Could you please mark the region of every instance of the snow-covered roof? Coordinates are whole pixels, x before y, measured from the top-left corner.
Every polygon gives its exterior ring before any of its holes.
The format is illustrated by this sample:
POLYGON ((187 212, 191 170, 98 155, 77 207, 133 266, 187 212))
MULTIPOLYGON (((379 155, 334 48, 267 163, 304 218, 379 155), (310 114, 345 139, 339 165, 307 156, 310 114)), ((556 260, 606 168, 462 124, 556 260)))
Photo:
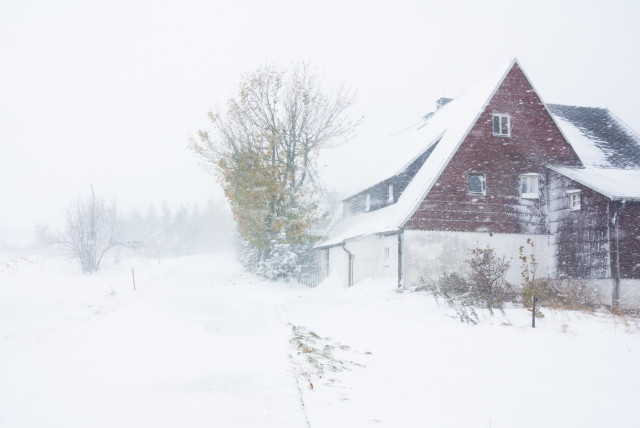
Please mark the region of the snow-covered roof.
POLYGON ((640 141, 640 137, 607 109, 601 108, 569 106, 554 104, 548 104, 547 106, 567 140, 572 146, 585 166, 585 169, 555 166, 548 166, 553 170, 613 200, 627 199, 640 201, 640 141))
POLYGON ((512 67, 518 62, 514 59, 464 94, 440 108, 416 130, 404 133, 399 137, 390 141, 388 145, 382 149, 378 157, 383 161, 376 163, 375 174, 368 178, 367 188, 397 174, 435 143, 438 142, 433 151, 399 198, 397 202, 386 207, 371 212, 367 212, 344 218, 330 233, 329 238, 315 247, 325 247, 338 245, 347 239, 378 233, 397 232, 410 217, 434 184, 512 67))
MULTIPOLYGON (((510 70, 518 62, 514 59, 470 90, 427 116, 420 123, 398 134, 380 147, 376 148, 375 158, 367 164, 376 166, 366 171, 359 171, 359 183, 349 196, 355 195, 398 174, 432 146, 433 151, 395 203, 374 211, 361 213, 341 219, 329 233, 329 238, 315 247, 326 247, 340 245, 344 240, 376 233, 393 233, 399 230, 414 212, 436 181, 510 70)), ((554 166, 550 168, 612 199, 640 200, 640 141, 640 137, 606 109, 548 104, 547 108, 586 168, 582 169, 554 166)))
POLYGON ((549 165, 549 168, 593 190, 613 200, 635 200, 640 201, 640 169, 627 169, 599 168, 595 167, 577 168, 554 166, 549 165))
POLYGON ((382 182, 394 176, 403 171, 422 154, 439 141, 439 137, 432 141, 426 142, 424 138, 416 138, 416 134, 421 136, 420 131, 428 122, 428 119, 424 118, 410 127, 393 135, 379 147, 373 149, 374 151, 368 155, 366 161, 361 157, 359 161, 368 165, 375 165, 375 168, 370 168, 358 171, 358 175, 352 179, 352 184, 347 194, 345 200, 368 189, 374 185, 382 182))
POLYGON ((607 109, 601 108, 581 107, 552 104, 546 104, 561 130, 578 155, 585 166, 625 169, 640 169, 640 137, 618 118, 607 109))

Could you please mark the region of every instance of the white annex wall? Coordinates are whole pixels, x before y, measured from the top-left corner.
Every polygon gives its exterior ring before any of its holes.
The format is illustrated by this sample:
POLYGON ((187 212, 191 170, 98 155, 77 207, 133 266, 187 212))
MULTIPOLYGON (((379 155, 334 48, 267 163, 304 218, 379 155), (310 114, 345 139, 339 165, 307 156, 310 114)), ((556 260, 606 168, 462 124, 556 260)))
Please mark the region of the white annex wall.
MULTIPOLYGON (((622 308, 632 308, 636 309, 640 308, 640 280, 636 279, 620 279, 619 299, 619 303, 622 308)), ((615 279, 596 279, 594 280, 588 280, 588 284, 597 289, 601 297, 604 304, 610 304, 612 300, 613 289, 615 285, 615 279)))
POLYGON ((371 277, 384 278, 392 278, 397 277, 397 235, 382 236, 380 235, 373 235, 348 241, 347 248, 355 255, 354 264, 354 284, 371 277), (389 249, 389 256, 385 259, 385 248, 389 249))
MULTIPOLYGON (((636 279, 622 279, 620 282, 620 294, 619 299, 620 305, 624 308, 628 307, 631 308, 640 308, 640 280, 636 279)), ((612 287, 613 285, 613 281, 610 281, 612 287)))
POLYGON ((338 277, 342 283, 345 288, 347 286, 348 264, 348 257, 346 253, 341 246, 338 246, 329 248, 329 275, 334 275, 338 277))
MULTIPOLYGON (((398 239, 397 235, 372 235, 364 237, 348 240, 345 245, 346 249, 353 254, 353 276, 354 284, 368 278, 397 278, 398 254, 398 239)), ((329 270, 331 274, 337 274, 345 286, 347 286, 348 278, 348 255, 341 246, 330 248, 330 257, 329 270)))
POLYGON ((466 267, 464 260, 468 257, 470 249, 491 247, 498 257, 507 256, 506 260, 510 263, 510 268, 507 274, 507 280, 513 283, 521 283, 522 264, 518 258, 520 246, 525 245, 525 250, 530 249, 526 244, 528 237, 534 241, 535 256, 538 263, 537 272, 537 277, 544 277, 549 275, 548 251, 548 235, 528 235, 512 234, 426 231, 406 230, 404 241, 404 284, 408 287, 416 285, 420 277, 434 278, 445 272, 460 271, 466 267))
MULTIPOLYGON (((511 264, 506 279, 515 284, 521 283, 522 264, 518 258, 519 247, 524 245, 526 249, 531 248, 525 245, 528 238, 534 241, 535 255, 538 262, 537 277, 553 277, 553 270, 549 263, 549 236, 543 235, 499 234, 405 230, 404 235, 404 283, 408 288, 416 285, 420 277, 435 278, 443 272, 460 271, 466 267, 464 260, 469 254, 469 249, 492 247, 499 257, 510 254, 506 259, 511 264)), ((398 256, 397 235, 372 235, 365 237, 348 240, 345 246, 354 256, 354 284, 368 278, 397 278, 398 256), (389 257, 385 260, 385 248, 389 248, 389 257)), ((324 270, 326 266, 326 255, 329 255, 329 275, 337 276, 345 288, 348 282, 348 255, 340 245, 327 250, 322 250, 321 261, 324 270)), ((623 307, 640 308, 640 280, 621 280, 620 289, 620 302, 623 307)), ((610 304, 614 280, 608 279, 587 281, 590 285, 598 289, 604 303, 610 304)))
MULTIPOLYGON (((620 279, 619 300, 619 304, 622 309, 640 309, 640 280, 636 279, 620 279)), ((611 278, 607 278, 605 279, 596 279, 576 280, 576 284, 583 282, 590 287, 598 292, 601 299, 601 303, 605 305, 612 305, 613 293, 615 285, 615 280, 611 278)))

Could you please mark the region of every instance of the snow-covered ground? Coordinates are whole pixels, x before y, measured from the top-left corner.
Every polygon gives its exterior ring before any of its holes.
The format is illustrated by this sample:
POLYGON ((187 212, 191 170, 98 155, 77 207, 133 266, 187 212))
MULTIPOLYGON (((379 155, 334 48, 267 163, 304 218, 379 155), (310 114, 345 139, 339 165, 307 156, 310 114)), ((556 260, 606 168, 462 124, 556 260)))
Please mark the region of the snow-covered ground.
POLYGON ((74 265, 57 258, 17 253, 0 253, 0 427, 352 427, 375 426, 404 427, 638 427, 637 404, 640 400, 640 330, 636 321, 600 315, 543 310, 547 316, 530 329, 530 313, 521 309, 508 309, 505 315, 487 316, 475 327, 460 323, 447 308, 440 307, 426 294, 395 292, 393 281, 368 281, 346 290, 337 288, 331 278, 314 290, 292 283, 268 283, 242 271, 232 255, 224 253, 162 260, 127 259, 92 276, 80 275, 74 265), (137 291, 133 290, 131 268, 135 269, 137 291))

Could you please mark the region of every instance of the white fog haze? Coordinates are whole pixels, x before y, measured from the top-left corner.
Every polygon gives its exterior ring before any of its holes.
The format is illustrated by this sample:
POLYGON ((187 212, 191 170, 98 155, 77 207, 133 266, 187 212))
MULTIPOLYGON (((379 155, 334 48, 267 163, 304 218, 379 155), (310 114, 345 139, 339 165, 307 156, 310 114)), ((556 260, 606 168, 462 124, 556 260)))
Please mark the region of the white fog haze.
POLYGON ((638 109, 640 60, 636 54, 638 2, 615 2, 605 8, 598 2, 395 2, 325 2, 321 4, 293 2, 125 2, 25 1, 0 4, 0 150, 0 230, 30 230, 38 223, 60 224, 68 201, 92 185, 106 197, 118 199, 123 210, 166 201, 173 206, 224 198, 214 178, 198 166, 198 160, 185 146, 198 129, 208 129, 207 111, 220 107, 235 93, 240 76, 267 62, 283 66, 309 60, 330 87, 342 83, 359 94, 355 114, 365 116, 358 133, 348 145, 325 154, 327 167, 323 178, 328 186, 342 190, 349 161, 363 147, 378 144, 435 108, 434 101, 443 96, 454 97, 511 58, 518 56, 545 102, 607 107, 633 128, 639 129, 638 109))
POLYGON ((312 428, 371 427, 406 428, 625 428, 640 425, 640 0, 324 0, 0 0, 0 428, 194 428, 201 427, 312 428))

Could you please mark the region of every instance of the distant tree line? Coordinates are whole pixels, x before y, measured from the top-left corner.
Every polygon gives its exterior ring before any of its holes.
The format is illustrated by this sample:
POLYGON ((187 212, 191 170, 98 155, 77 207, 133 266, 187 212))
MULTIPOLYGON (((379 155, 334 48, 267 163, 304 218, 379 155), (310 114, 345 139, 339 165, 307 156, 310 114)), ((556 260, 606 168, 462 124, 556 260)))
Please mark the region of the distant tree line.
POLYGON ((158 212, 153 204, 149 206, 144 214, 135 209, 130 211, 128 215, 123 219, 123 237, 128 241, 136 241, 141 243, 141 252, 152 257, 179 256, 212 251, 223 248, 233 246, 235 239, 235 227, 231 213, 223 203, 210 200, 202 210, 197 204, 187 205, 182 205, 173 212, 165 201, 158 212))
POLYGON ((117 255, 122 251, 133 251, 149 257, 163 257, 180 256, 213 251, 232 247, 236 240, 235 227, 231 213, 224 203, 211 200, 202 209, 197 204, 182 205, 173 211, 165 201, 158 211, 152 203, 143 214, 135 208, 122 216, 115 202, 107 203, 92 192, 87 196, 80 196, 69 205, 66 214, 66 226, 62 232, 53 232, 47 224, 36 225, 36 245, 62 248, 69 256, 78 261, 85 273, 91 273, 99 270, 102 258, 108 253, 117 255))

